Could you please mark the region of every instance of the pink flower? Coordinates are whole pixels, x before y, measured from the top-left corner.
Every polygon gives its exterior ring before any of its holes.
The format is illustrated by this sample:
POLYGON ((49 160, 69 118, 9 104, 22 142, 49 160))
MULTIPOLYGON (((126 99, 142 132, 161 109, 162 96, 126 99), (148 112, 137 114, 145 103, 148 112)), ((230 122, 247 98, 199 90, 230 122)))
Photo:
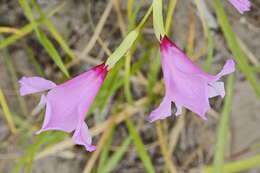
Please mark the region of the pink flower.
POLYGON ((222 98, 225 95, 224 84, 223 82, 218 81, 221 77, 235 71, 234 63, 233 60, 227 60, 221 72, 216 75, 212 75, 202 71, 198 66, 194 63, 172 42, 165 36, 161 40, 160 46, 161 56, 161 61, 164 79, 165 88, 165 96, 162 101, 158 108, 151 113, 150 118, 150 122, 154 121, 158 119, 163 119, 171 115, 171 102, 175 103, 177 110, 176 115, 180 115, 182 111, 182 106, 198 114, 202 119, 207 120, 205 113, 210 109, 209 100, 207 99, 220 95, 222 98))
POLYGON ((62 84, 58 85, 48 80, 38 77, 24 77, 19 81, 20 85, 20 93, 22 96, 25 95, 43 91, 50 90, 46 95, 42 95, 41 100, 39 104, 47 104, 44 122, 41 130, 36 133, 38 134, 47 130, 60 130, 68 132, 74 131, 74 134, 72 138, 75 143, 81 145, 85 146, 86 150, 91 151, 95 151, 95 146, 91 145, 92 139, 89 134, 87 125, 84 120, 85 116, 105 78, 107 73, 107 69, 105 65, 101 64, 66 82, 62 84))
POLYGON ((249 0, 228 0, 239 12, 239 13, 243 14, 245 11, 249 11, 250 9, 250 7, 251 5, 249 0))

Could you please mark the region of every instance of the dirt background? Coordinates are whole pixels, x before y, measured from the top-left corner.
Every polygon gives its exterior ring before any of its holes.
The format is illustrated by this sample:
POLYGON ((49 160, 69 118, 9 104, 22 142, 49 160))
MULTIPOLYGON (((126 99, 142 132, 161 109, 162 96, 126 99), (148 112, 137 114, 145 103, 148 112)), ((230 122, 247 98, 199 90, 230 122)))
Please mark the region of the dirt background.
MULTIPOLYGON (((227 154, 234 153, 241 151, 248 147, 260 143, 259 123, 260 125, 260 102, 249 83, 245 79, 244 75, 237 71, 235 74, 235 79, 234 96, 232 105, 232 115, 230 123, 231 129, 229 136, 229 145, 227 154)), ((95 26, 100 18, 108 2, 104 0, 77 0, 73 1, 66 1, 66 5, 59 13, 50 19, 58 30, 68 42, 76 54, 80 52, 89 41, 93 33, 93 29, 90 23, 93 22, 95 26)), ((190 156, 197 146, 205 141, 209 140, 200 153, 205 156, 203 162, 199 162, 199 156, 196 157, 184 172, 192 172, 192 168, 196 168, 211 163, 214 151, 215 137, 218 120, 210 116, 207 122, 202 121, 195 116, 187 116, 185 127, 174 152, 174 161, 179 165, 190 156)), ((52 61, 36 40, 35 34, 31 34, 20 40, 8 48, 9 53, 19 77, 36 75, 36 72, 23 48, 25 42, 34 50, 34 54, 40 62, 47 78, 54 80, 59 79, 62 75, 57 68, 53 65, 52 61)), ((260 1, 256 0, 252 0, 253 8, 251 12, 241 15, 230 5, 226 2, 224 2, 228 15, 236 33, 253 57, 259 64, 260 60, 259 38, 260 32, 260 1)), ((81 148, 74 148, 39 160, 34 163, 32 169, 32 173, 81 173, 84 166, 89 155, 81 148)), ((177 2, 173 25, 173 34, 171 38, 181 47, 185 48, 191 11, 195 10, 196 18, 196 31, 195 50, 200 50, 204 45, 202 38, 203 34, 201 25, 198 18, 195 5, 189 0, 182 0, 177 2)), ((25 151, 16 137, 10 139, 10 132, 5 120, 0 115, 0 140, 3 144, 6 140, 11 141, 8 146, 0 147, 0 172, 9 172, 14 165, 16 158, 22 155, 25 151)), ((0 0, 0 26, 11 26, 20 28, 28 23, 17 1, 11 0, 0 0)), ((6 63, 2 57, 0 57, 0 86, 4 91, 7 97, 12 112, 19 115, 22 111, 19 106, 17 99, 6 63)), ((215 47, 212 73, 217 72, 223 64, 224 59, 232 57, 221 32, 219 28, 213 24, 215 47)), ((112 51, 120 42, 122 38, 118 26, 114 23, 117 19, 114 9, 112 10, 102 31, 101 37, 112 51)), ((132 151, 126 154, 113 172, 118 173, 142 173, 146 171, 138 158, 138 156, 131 146, 132 151)), ((156 133, 154 124, 145 123, 140 132, 146 145, 150 144, 151 140, 156 139, 156 133)), ((157 147, 150 147, 148 151, 158 172, 163 172, 163 160, 160 155, 156 154, 157 147)), ((63 1, 61 0, 39 0, 44 11, 47 11, 63 1)), ((103 60, 107 57, 105 53, 98 44, 91 51, 89 55, 93 57, 98 57, 99 60, 103 60)), ((94 65, 93 64, 84 62, 73 67, 71 71, 77 74, 94 65)), ((26 97, 29 113, 34 108, 38 101, 39 95, 26 97)), ((152 27, 151 22, 148 22, 145 32, 145 38, 155 41, 152 31, 152 27)), ((215 99, 213 107, 218 113, 222 104, 221 99, 215 99)), ((117 143, 121 143, 120 133, 126 133, 125 127, 119 127, 118 134, 117 143)), ((145 13, 151 1, 146 0, 139 18, 145 13)), ((126 0, 121 0, 121 9, 124 15, 126 14, 126 0)), ((212 2, 207 2, 210 12, 216 21, 212 2)), ((238 159, 259 153, 259 151, 254 151, 237 158, 238 159)), ((34 122, 39 121, 39 117, 29 117, 29 122, 33 124, 34 122)), ((247 172, 254 173, 260 172, 260 168, 256 168, 247 172)), ((142 118, 147 119, 145 113, 139 113, 142 118)), ((34 140, 33 134, 29 141, 26 141, 28 144, 34 140)), ((171 116, 168 121, 173 122, 175 117, 171 116)), ((0 51, 0 56, 5 56, 4 52, 0 51)), ((64 54, 61 48, 61 54, 64 54)))

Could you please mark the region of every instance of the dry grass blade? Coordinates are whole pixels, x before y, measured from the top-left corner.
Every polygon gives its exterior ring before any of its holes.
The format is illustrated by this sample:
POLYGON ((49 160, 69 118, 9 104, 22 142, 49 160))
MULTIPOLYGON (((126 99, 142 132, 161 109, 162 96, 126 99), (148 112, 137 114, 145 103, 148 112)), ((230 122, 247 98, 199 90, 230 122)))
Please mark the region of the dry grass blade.
POLYGON ((0 33, 12 33, 20 35, 24 35, 25 33, 19 29, 11 27, 4 26, 0 26, 0 33))
POLYGON ((169 169, 171 173, 177 173, 177 171, 175 167, 171 158, 171 153, 167 150, 169 149, 166 144, 163 134, 161 126, 161 123, 159 119, 157 122, 156 120, 156 127, 157 133, 159 140, 159 144, 161 149, 162 155, 163 156, 168 168, 169 169))
POLYGON ((97 160, 100 153, 106 141, 106 140, 109 136, 110 132, 111 132, 115 117, 113 117, 112 121, 110 121, 107 129, 102 135, 97 146, 97 148, 91 156, 86 165, 83 171, 83 173, 90 173, 96 161, 97 160))
POLYGON ((85 57, 94 46, 101 32, 108 17, 111 11, 113 4, 114 0, 111 0, 104 11, 104 12, 101 17, 101 18, 98 23, 96 29, 95 27, 95 31, 92 37, 89 42, 80 55, 81 58, 85 57))
POLYGON ((4 115, 7 121, 8 125, 9 126, 12 133, 16 133, 16 127, 13 120, 12 115, 8 106, 3 92, 1 88, 0 89, 0 103, 3 109, 4 115))
POLYGON ((182 130, 184 128, 185 124, 185 114, 186 110, 184 109, 185 111, 182 112, 184 113, 180 116, 179 117, 176 124, 172 129, 170 132, 170 133, 169 140, 170 138, 169 145, 169 153, 172 154, 177 143, 182 130))
POLYGON ((242 49, 251 63, 255 65, 255 66, 259 66, 260 64, 259 60, 255 57, 255 56, 249 49, 243 41, 237 36, 237 40, 242 49))

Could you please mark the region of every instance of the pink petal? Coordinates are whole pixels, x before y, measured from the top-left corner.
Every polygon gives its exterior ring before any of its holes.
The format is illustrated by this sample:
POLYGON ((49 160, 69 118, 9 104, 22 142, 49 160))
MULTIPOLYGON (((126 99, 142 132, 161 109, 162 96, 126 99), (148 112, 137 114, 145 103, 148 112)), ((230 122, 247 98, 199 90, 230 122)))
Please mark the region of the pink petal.
POLYGON ((247 11, 250 11, 251 4, 249 0, 228 0, 239 12, 240 13, 242 14, 247 11))
POLYGON ((38 106, 45 105, 47 104, 47 100, 45 95, 43 94, 42 96, 41 94, 41 98, 38 104, 38 106))
POLYGON ((20 88, 20 95, 23 96, 29 94, 45 91, 53 88, 56 87, 56 84, 51 81, 44 79, 40 77, 23 77, 23 78, 19 80, 20 88))
POLYGON ((210 98, 220 95, 222 98, 225 96, 225 92, 224 83, 222 82, 214 82, 211 84, 209 84, 209 92, 208 90, 209 94, 208 93, 209 97, 210 98))
MULTIPOLYGON (((187 75, 179 73, 178 74, 176 70, 174 75, 179 76, 172 79, 171 87, 172 95, 172 101, 176 103, 176 105, 181 105, 203 117, 205 117, 205 115, 206 111, 210 108, 208 98, 207 88, 207 84, 206 81, 198 76, 194 75, 187 75)), ((180 112, 181 111, 176 112, 179 114, 180 112)))
POLYGON ((151 112, 150 116, 150 120, 148 121, 152 122, 159 119, 164 119, 169 116, 171 115, 171 100, 168 99, 170 98, 164 97, 163 101, 161 103, 158 108, 151 112))
POLYGON ((91 145, 92 140, 90 134, 89 136, 88 128, 85 122, 84 121, 80 122, 77 126, 76 129, 72 138, 74 142, 75 143, 80 145, 84 145, 87 151, 93 151, 97 148, 95 146, 91 145))
POLYGON ((56 87, 49 91, 46 97, 47 106, 46 111, 44 122, 41 130, 37 134, 47 130, 62 130, 68 132, 76 130, 74 134, 74 139, 78 141, 78 144, 84 145, 87 150, 93 150, 94 148, 91 144, 91 138, 87 132, 87 127, 84 121, 86 114, 103 82, 105 76, 107 72, 105 67, 102 65, 91 69, 88 71, 56 87), (83 135, 83 137, 79 139, 79 135, 83 135))
POLYGON ((175 103, 176 107, 177 110, 175 114, 177 115, 175 116, 177 116, 182 114, 182 105, 175 103))
POLYGON ((165 89, 166 87, 165 96, 162 102, 158 108, 151 113, 150 117, 151 121, 158 119, 163 119, 171 114, 171 101, 175 103, 177 110, 176 115, 180 115, 182 111, 182 106, 198 114, 202 119, 207 120, 205 114, 210 108, 209 101, 209 97, 220 95, 224 97, 225 94, 223 82, 217 82, 221 77, 235 71, 235 65, 233 60, 227 60, 225 65, 220 73, 216 75, 212 75, 207 73, 202 70, 184 54, 180 48, 179 48, 165 36, 161 41, 160 47, 161 53, 161 61, 164 79, 165 89))
POLYGON ((103 81, 103 79, 96 74, 94 70, 90 70, 56 87, 49 91, 47 95, 47 106, 45 118, 43 126, 41 131, 50 130, 62 130, 68 132, 75 130, 78 122, 78 119, 85 116, 97 93, 103 81), (84 103, 85 105, 85 109, 83 113, 79 114, 79 107, 84 103))
POLYGON ((223 76, 229 74, 235 71, 235 64, 233 60, 232 59, 228 59, 225 64, 223 68, 220 73, 218 73, 215 77, 214 81, 220 80, 219 79, 223 76))

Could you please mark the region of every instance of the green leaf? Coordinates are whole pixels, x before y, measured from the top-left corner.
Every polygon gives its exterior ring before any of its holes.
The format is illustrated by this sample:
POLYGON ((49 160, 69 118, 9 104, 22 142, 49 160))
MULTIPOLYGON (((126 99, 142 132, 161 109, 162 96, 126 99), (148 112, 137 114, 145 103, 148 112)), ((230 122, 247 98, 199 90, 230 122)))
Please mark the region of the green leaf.
POLYGON ((146 169, 148 173, 155 173, 155 170, 147 152, 143 143, 140 136, 139 135, 137 130, 134 126, 132 122, 129 118, 126 118, 126 122, 128 130, 131 135, 132 140, 133 139, 135 146, 136 149, 139 155, 142 162, 143 162, 144 166, 146 169))
POLYGON ((207 72, 209 72, 209 70, 211 66, 213 57, 214 47, 214 43, 213 34, 211 30, 210 31, 209 27, 207 27, 208 32, 208 36, 207 40, 208 38, 208 43, 207 47, 208 51, 207 59, 204 65, 204 70, 207 72))
POLYGON ((111 129, 110 132, 109 136, 107 140, 107 141, 103 147, 102 152, 99 158, 99 163, 97 168, 97 172, 99 173, 103 172, 101 171, 105 169, 104 168, 108 163, 107 164, 107 159, 109 155, 111 145, 114 133, 115 127, 115 125, 113 124, 111 129))
POLYGON ((153 25, 155 34, 158 40, 160 40, 160 37, 165 35, 165 31, 164 26, 162 10, 163 10, 162 5, 162 0, 153 0, 153 25))
POLYGON ((19 0, 19 2, 26 16, 32 25, 40 42, 42 45, 46 50, 50 56, 51 56, 55 63, 68 78, 69 76, 69 74, 63 62, 56 49, 46 35, 39 29, 38 28, 35 21, 33 16, 32 11, 28 2, 26 1, 28 0, 19 0))
MULTIPOLYGON (((30 24, 28 24, 20 29, 20 30, 25 34, 23 35, 17 34, 13 34, 4 40, 0 42, 0 50, 10 45, 16 41, 24 37, 24 36, 25 35, 29 33, 33 31, 33 26, 31 22, 30 24)), ((47 14, 44 18, 40 18, 36 20, 35 21, 35 25, 37 26, 41 24, 44 20, 49 18, 56 14, 64 5, 62 5, 64 4, 60 5, 52 10, 48 13, 47 14)))
MULTIPOLYGON (((36 9, 43 19, 44 18, 45 18, 44 22, 50 32, 54 38, 60 45, 63 49, 69 56, 72 60, 73 58, 74 60, 75 56, 73 52, 67 44, 65 40, 62 37, 50 20, 49 20, 44 16, 46 16, 39 5, 38 4, 35 0, 33 0, 33 2, 36 7, 36 9)), ((61 4, 64 6, 65 3, 61 4)))
POLYGON ((2 107, 4 115, 7 121, 8 125, 9 126, 12 133, 16 133, 16 127, 14 121, 13 122, 13 117, 10 111, 9 107, 7 103, 3 92, 1 88, 0 89, 0 104, 2 107))
POLYGON ((224 158, 225 149, 227 138, 229 123, 231 108, 233 92, 233 86, 234 78, 233 74, 232 74, 228 76, 227 87, 226 96, 225 96, 223 112, 222 113, 219 124, 217 140, 216 149, 214 157, 214 173, 219 173, 223 172, 224 158))
MULTIPOLYGON (((222 172, 220 173, 237 173, 241 172, 246 171, 252 168, 259 167, 260 163, 260 155, 256 155, 246 159, 235 161, 228 163, 224 164, 224 167, 222 172)), ((207 173, 212 173, 213 171, 213 167, 211 166, 209 166, 204 169, 204 172, 207 173)))
POLYGON ((99 173, 108 173, 112 171, 114 167, 115 168, 116 167, 118 163, 122 158, 126 151, 131 141, 131 137, 128 137, 128 138, 124 140, 123 144, 121 146, 107 161, 105 165, 102 170, 101 169, 99 173))
POLYGON ((139 30, 134 30, 130 32, 125 38, 119 46, 113 53, 111 56, 109 56, 106 62, 106 65, 108 65, 108 69, 111 69, 120 59, 129 49, 133 44, 137 38, 139 33, 139 30))
POLYGON ((69 76, 69 74, 61 58, 53 44, 51 42, 45 34, 41 30, 37 31, 39 32, 39 37, 40 41, 44 47, 55 63, 68 78, 69 76))

